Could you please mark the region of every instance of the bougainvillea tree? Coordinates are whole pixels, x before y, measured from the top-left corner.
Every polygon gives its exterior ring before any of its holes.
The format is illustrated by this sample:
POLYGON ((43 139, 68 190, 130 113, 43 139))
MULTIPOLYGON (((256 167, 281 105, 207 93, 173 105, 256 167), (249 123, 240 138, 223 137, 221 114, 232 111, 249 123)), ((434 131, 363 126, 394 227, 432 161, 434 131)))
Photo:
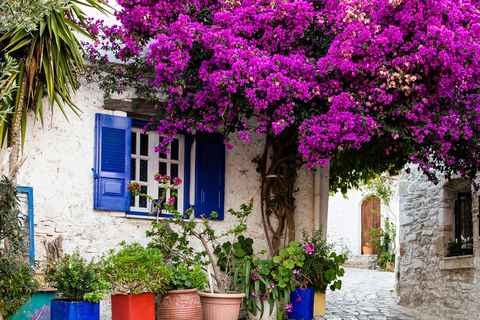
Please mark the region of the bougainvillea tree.
MULTIPOLYGON (((96 45, 114 48, 118 58, 127 64, 115 68, 115 73, 104 78, 107 93, 133 85, 139 94, 150 99, 164 95, 167 102, 157 103, 158 115, 148 126, 164 137, 158 149, 167 146, 176 132, 223 131, 227 148, 231 148, 228 133, 239 134, 247 144, 252 135, 264 135, 266 139, 265 153, 256 158, 263 178, 262 195, 264 216, 279 216, 279 229, 270 229, 274 243, 285 227, 293 238, 293 187, 298 166, 331 165, 331 190, 345 190, 386 170, 399 170, 406 162, 414 162, 434 182, 438 181, 437 173, 450 178, 455 173, 474 179, 480 165, 480 101, 479 93, 480 61, 480 6, 477 0, 185 0, 119 0, 121 10, 115 13, 121 25, 105 28, 106 36, 96 45), (281 178, 268 180, 274 173, 281 178)), ((106 59, 92 45, 90 52, 105 63, 106 59)))

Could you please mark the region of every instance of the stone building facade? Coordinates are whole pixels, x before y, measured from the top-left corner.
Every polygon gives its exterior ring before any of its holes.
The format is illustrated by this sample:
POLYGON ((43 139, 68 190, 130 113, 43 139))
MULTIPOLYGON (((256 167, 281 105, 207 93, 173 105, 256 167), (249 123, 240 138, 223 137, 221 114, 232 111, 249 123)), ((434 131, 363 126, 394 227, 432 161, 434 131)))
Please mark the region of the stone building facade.
MULTIPOLYGON (((81 254, 89 258, 98 258, 109 249, 117 248, 120 241, 146 243, 150 241, 144 232, 150 227, 151 219, 126 215, 124 211, 94 210, 94 183, 95 173, 91 171, 95 166, 95 128, 96 114, 103 114, 127 117, 127 112, 106 110, 104 106, 103 94, 95 84, 85 83, 77 93, 73 100, 81 110, 80 117, 67 110, 68 122, 59 111, 53 114, 45 113, 43 128, 39 120, 34 121, 33 114, 29 112, 24 152, 27 159, 18 174, 18 185, 33 189, 35 259, 40 263, 39 268, 44 268, 47 254, 46 245, 61 236, 63 237, 63 252, 68 253, 78 248, 81 254)), ((225 213, 230 208, 238 209, 240 205, 254 198, 254 211, 248 221, 248 230, 244 235, 254 239, 254 249, 261 250, 266 248, 260 213, 260 190, 259 175, 251 160, 263 150, 263 140, 254 137, 249 144, 244 144, 238 136, 232 134, 231 141, 235 148, 225 151, 225 177, 224 200, 225 213)), ((299 171, 298 182, 298 191, 295 196, 297 214, 296 227, 297 240, 301 239, 301 230, 312 231, 315 224, 314 199, 313 184, 315 172, 304 168, 299 171)), ((226 213, 223 221, 213 221, 213 225, 220 234, 229 229, 235 222, 226 213)), ((101 316, 103 320, 110 319, 109 298, 101 302, 101 316)), ((129 99, 127 95, 117 99, 129 99)))
POLYGON ((442 181, 436 186, 412 166, 410 174, 402 174, 399 183, 400 226, 399 230, 400 256, 397 266, 397 294, 401 305, 413 308, 441 319, 452 320, 477 320, 480 316, 480 245, 478 216, 479 212, 479 198, 472 192, 471 183, 460 178, 449 181, 442 181))

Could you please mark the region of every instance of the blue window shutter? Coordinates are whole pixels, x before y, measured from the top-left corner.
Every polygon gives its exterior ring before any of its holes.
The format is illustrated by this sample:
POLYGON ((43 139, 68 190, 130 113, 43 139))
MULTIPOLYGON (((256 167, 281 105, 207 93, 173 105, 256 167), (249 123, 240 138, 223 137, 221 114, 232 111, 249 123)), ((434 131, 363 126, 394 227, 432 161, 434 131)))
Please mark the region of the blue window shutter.
POLYGON ((204 138, 196 141, 195 168, 195 205, 194 207, 195 217, 199 217, 203 216, 207 219, 213 211, 217 212, 219 216, 215 219, 224 220, 224 196, 225 174, 225 147, 223 143, 223 136, 219 134, 204 135, 204 138))
POLYGON ((132 122, 130 118, 100 114, 96 114, 95 158, 94 179, 94 209, 120 211, 128 211, 130 207, 130 192, 127 192, 127 185, 130 181, 131 159, 131 126, 132 122))

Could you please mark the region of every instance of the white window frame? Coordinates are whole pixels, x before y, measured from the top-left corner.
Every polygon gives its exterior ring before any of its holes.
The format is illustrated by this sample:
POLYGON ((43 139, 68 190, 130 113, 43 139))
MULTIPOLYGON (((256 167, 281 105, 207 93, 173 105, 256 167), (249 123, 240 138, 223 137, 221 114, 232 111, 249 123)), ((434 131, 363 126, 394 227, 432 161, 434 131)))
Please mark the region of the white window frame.
MULTIPOLYGON (((131 182, 137 182, 142 186, 147 186, 147 193, 155 199, 159 198, 158 189, 165 186, 154 180, 154 174, 159 172, 159 163, 162 162, 178 164, 178 176, 183 182, 174 188, 177 194, 176 202, 178 212, 184 213, 184 183, 185 179, 184 175, 185 169, 185 136, 178 134, 172 137, 179 140, 179 160, 171 160, 171 153, 168 153, 166 159, 160 158, 158 153, 153 150, 159 144, 160 136, 155 132, 143 132, 142 128, 136 127, 132 127, 132 133, 137 133, 136 149, 134 154, 132 149, 131 162, 135 161, 135 179, 132 179, 131 182), (140 156, 140 136, 143 134, 148 135, 148 156, 140 156), (140 169, 140 160, 148 160, 148 167, 147 182, 143 181, 139 181, 140 169)), ((153 219, 157 216, 147 214, 154 211, 153 205, 147 200, 147 207, 143 208, 139 207, 140 196, 135 198, 135 205, 130 207, 130 212, 135 214, 125 214, 129 217, 153 219), (138 214, 144 213, 145 215, 138 214)), ((167 175, 171 177, 171 166, 167 164, 167 175)), ((169 190, 166 198, 171 197, 171 190, 169 190)), ((168 212, 162 212, 163 215, 168 212)))

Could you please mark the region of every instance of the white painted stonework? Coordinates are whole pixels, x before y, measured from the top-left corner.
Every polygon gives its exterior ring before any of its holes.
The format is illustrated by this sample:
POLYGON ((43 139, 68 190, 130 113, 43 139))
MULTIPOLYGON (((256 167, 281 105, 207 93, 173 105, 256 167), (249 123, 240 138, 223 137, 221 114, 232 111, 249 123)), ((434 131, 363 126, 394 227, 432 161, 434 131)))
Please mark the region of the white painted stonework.
MULTIPOLYGON (((76 95, 73 100, 82 111, 80 118, 67 110, 69 123, 57 108, 54 115, 45 112, 43 129, 39 120, 34 123, 33 114, 29 113, 29 124, 27 129, 24 153, 28 158, 18 174, 18 185, 32 187, 34 200, 35 256, 43 268, 46 258, 45 241, 51 241, 61 235, 64 237, 63 247, 66 254, 78 247, 81 253, 89 258, 97 258, 111 248, 118 248, 118 243, 124 240, 128 243, 136 241, 145 244, 149 242, 144 233, 150 226, 150 220, 126 218, 124 212, 93 210, 93 189, 94 145, 95 113, 102 113, 126 116, 123 112, 114 112, 103 109, 103 94, 95 84, 84 84, 76 95)), ((248 202, 251 197, 255 199, 254 211, 249 220, 249 229, 245 235, 255 239, 255 250, 267 249, 261 222, 259 202, 260 190, 259 175, 251 161, 263 148, 262 141, 257 138, 246 146, 236 134, 232 139, 235 149, 226 152, 225 212, 228 208, 238 208, 240 204, 248 202)), ((299 241, 303 229, 312 231, 314 225, 313 200, 313 180, 314 172, 303 169, 299 173, 297 186, 300 191, 296 193, 296 233, 299 241)), ((228 230, 234 223, 227 213, 225 220, 213 223, 219 233, 228 230)), ((101 304, 101 319, 106 320, 111 318, 108 296, 101 304)))
POLYGON ((473 237, 473 254, 455 257, 446 257, 447 253, 446 244, 451 241, 454 228, 451 224, 451 215, 453 211, 455 191, 464 189, 461 182, 457 181, 447 183, 443 181, 437 185, 431 183, 412 166, 411 175, 402 174, 399 184, 400 214, 400 254, 401 258, 397 266, 399 277, 397 285, 397 292, 400 304, 434 316, 439 319, 454 320, 478 320, 480 316, 480 247, 478 223, 478 195, 472 195, 473 237))
MULTIPOLYGON (((347 246, 353 256, 362 254, 361 241, 362 236, 361 215, 361 206, 364 200, 364 191, 352 189, 347 192, 346 198, 340 192, 335 194, 329 198, 327 238, 329 242, 334 244, 335 251, 340 252, 340 244, 342 243, 347 246)), ((398 226, 398 186, 398 179, 396 176, 392 178, 392 193, 388 205, 382 201, 380 211, 382 215, 382 227, 387 217, 398 226)))

